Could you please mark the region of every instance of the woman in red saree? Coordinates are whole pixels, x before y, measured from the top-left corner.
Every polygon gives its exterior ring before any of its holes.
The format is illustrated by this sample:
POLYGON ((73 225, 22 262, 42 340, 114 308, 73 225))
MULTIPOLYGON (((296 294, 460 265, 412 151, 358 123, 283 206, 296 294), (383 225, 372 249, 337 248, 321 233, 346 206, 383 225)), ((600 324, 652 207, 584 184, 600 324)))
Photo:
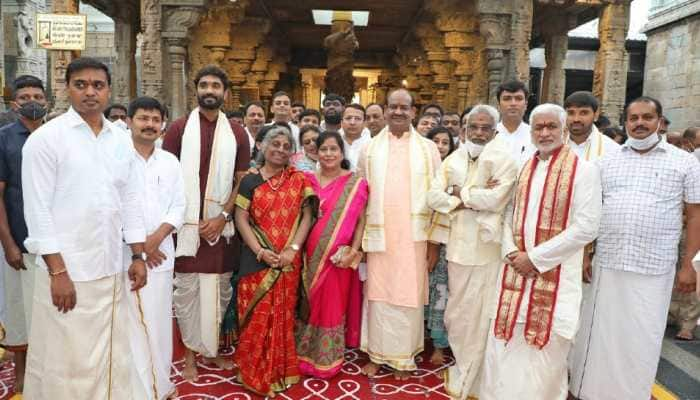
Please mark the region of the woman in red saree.
POLYGON ((297 333, 297 349, 302 374, 328 379, 340 371, 346 346, 355 347, 359 346, 362 288, 356 268, 361 258, 360 249, 364 227, 365 206, 368 198, 368 186, 366 181, 348 171, 349 162, 344 159, 343 139, 337 132, 324 132, 317 140, 320 169, 314 173, 306 173, 320 200, 319 216, 306 241, 302 279, 303 289, 300 311, 300 320, 297 333))
POLYGON ((312 225, 317 205, 317 199, 305 175, 288 165, 290 156, 294 151, 294 140, 289 130, 283 126, 270 129, 262 142, 259 173, 246 175, 241 182, 236 202, 235 220, 243 241, 239 270, 239 280, 237 288, 237 308, 239 320, 239 343, 233 356, 239 368, 238 379, 247 389, 264 396, 273 397, 300 379, 294 336, 295 314, 302 261, 301 248, 312 225))

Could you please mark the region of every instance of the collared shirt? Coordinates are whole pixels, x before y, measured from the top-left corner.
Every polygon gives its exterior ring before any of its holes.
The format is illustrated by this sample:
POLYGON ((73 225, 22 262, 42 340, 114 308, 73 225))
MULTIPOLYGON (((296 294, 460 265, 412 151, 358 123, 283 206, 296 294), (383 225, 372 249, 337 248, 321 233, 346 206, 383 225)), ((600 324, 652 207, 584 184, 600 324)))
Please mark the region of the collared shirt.
POLYGON ((620 149, 620 145, 609 137, 600 133, 593 124, 592 130, 585 141, 580 144, 575 143, 573 140, 568 140, 567 144, 581 160, 597 162, 603 157, 620 149), (597 135, 601 140, 596 139, 597 135))
POLYGON ((517 162, 519 167, 532 157, 536 150, 536 149, 532 143, 531 136, 530 125, 522 121, 514 133, 509 132, 502 122, 499 122, 496 127, 499 136, 510 146, 512 158, 517 162))
POLYGON ((620 151, 600 160, 603 195, 603 212, 600 234, 596 246, 596 259, 602 268, 634 272, 651 275, 666 274, 675 269, 682 226, 683 203, 700 204, 700 164, 694 156, 661 140, 656 147, 644 154, 638 153, 626 144, 622 145, 620 151))
MULTIPOLYGON (((142 197, 144 200, 146 233, 149 235, 155 232, 162 224, 166 223, 174 227, 173 233, 180 229, 184 221, 186 202, 183 176, 179 161, 174 155, 166 151, 156 148, 151 156, 146 161, 138 152, 136 156, 138 165, 144 169, 144 183, 145 191, 142 197)), ((166 257, 162 264, 150 270, 154 272, 166 271, 174 269, 175 253, 174 243, 172 234, 166 237, 158 248, 166 257)), ((129 247, 124 245, 125 257, 129 256, 131 252, 129 247)), ((130 258, 125 258, 125 268, 130 265, 130 258)))
MULTIPOLYGON (((140 243, 145 241, 144 211, 143 206, 143 169, 139 168, 131 140, 103 117, 103 129, 97 136, 73 108, 33 132, 23 148, 22 179, 25 213, 29 236, 24 243, 29 253, 40 255, 61 253, 73 281, 91 281, 122 272, 122 237, 128 243, 140 243)), ((38 265, 46 266, 43 259, 37 256, 38 265)))
POLYGON ((24 218, 21 175, 22 149, 30 133, 20 120, 0 128, 0 180, 6 183, 4 195, 4 200, 9 227, 12 238, 23 253, 27 252, 23 242, 27 236, 27 229, 24 218))
MULTIPOLYGON (((567 226, 563 231, 549 240, 535 246, 538 216, 550 159, 539 162, 533 174, 527 206, 524 230, 524 242, 526 251, 531 261, 541 274, 561 265, 560 279, 554 312, 553 331, 567 339, 572 339, 577 331, 582 295, 582 272, 583 250, 586 245, 594 240, 598 234, 601 215, 601 188, 599 170, 596 164, 584 162, 578 163, 573 185, 573 190, 567 226)), ((506 209, 503 237, 502 256, 517 250, 512 234, 513 204, 506 209)), ((518 314, 518 322, 525 322, 530 298, 531 283, 527 282, 518 314)), ((502 277, 499 276, 499 292, 502 277)))
POLYGON ((253 151, 253 150, 255 147, 255 138, 247 127, 244 128, 248 136, 250 148, 250 153, 252 157, 253 151))
POLYGON ((372 138, 370 132, 367 128, 363 128, 359 137, 350 144, 345 138, 345 134, 342 128, 339 132, 342 137, 343 137, 344 143, 345 158, 350 162, 351 166, 351 171, 356 172, 357 170, 357 164, 359 160, 360 153, 362 149, 366 144, 370 142, 372 138))

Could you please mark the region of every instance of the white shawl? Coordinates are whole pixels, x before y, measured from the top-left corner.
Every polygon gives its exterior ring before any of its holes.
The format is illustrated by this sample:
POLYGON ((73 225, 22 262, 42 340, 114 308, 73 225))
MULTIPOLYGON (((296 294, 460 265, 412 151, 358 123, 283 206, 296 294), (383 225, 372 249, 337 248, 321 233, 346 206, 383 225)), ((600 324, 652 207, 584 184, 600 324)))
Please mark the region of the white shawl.
MULTIPOLYGON (((367 221, 363 238, 363 247, 366 252, 382 252, 386 250, 384 223, 384 191, 389 155, 389 134, 388 127, 385 127, 368 145, 364 168, 371 189, 367 209, 367 221)), ((430 225, 431 211, 427 204, 427 193, 430 188, 430 183, 435 172, 431 148, 434 143, 421 135, 411 126, 409 141, 411 180, 411 212, 412 236, 414 241, 423 241, 428 240, 428 229, 430 225)))
MULTIPOLYGON (((185 187, 186 202, 185 221, 177 235, 177 245, 175 256, 196 256, 200 243, 199 225, 200 207, 203 207, 202 216, 205 220, 218 216, 223 210, 231 195, 235 170, 236 150, 236 140, 225 114, 219 111, 215 129, 207 181, 203 205, 200 204, 200 183, 199 178, 201 138, 200 133, 200 117, 199 108, 195 108, 190 114, 185 127, 182 139, 180 161, 185 187)), ((234 235, 233 223, 228 222, 224 228, 222 235, 228 239, 234 235)), ((217 237, 210 245, 216 244, 220 238, 217 237)))

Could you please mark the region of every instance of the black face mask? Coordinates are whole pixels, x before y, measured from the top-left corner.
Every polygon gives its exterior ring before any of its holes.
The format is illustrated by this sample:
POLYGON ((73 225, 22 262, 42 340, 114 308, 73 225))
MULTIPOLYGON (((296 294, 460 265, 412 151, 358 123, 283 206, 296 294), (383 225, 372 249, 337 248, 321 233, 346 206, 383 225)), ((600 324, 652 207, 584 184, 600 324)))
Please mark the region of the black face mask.
POLYGON ((47 113, 47 108, 35 101, 30 101, 25 103, 19 108, 18 113, 24 117, 30 120, 35 121, 42 119, 47 113))

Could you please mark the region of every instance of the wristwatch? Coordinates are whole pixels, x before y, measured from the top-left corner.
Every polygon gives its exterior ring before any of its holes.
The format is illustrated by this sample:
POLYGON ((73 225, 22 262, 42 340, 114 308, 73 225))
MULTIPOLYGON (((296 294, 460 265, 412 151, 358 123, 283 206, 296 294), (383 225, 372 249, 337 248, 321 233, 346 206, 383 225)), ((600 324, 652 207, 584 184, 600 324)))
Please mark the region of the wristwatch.
POLYGON ((231 222, 233 219, 232 215, 229 213, 225 211, 222 211, 221 214, 222 215, 224 216, 226 222, 231 222))
POLYGON ((131 257, 132 261, 141 260, 145 262, 147 261, 147 254, 144 252, 140 252, 142 253, 133 254, 131 257))

